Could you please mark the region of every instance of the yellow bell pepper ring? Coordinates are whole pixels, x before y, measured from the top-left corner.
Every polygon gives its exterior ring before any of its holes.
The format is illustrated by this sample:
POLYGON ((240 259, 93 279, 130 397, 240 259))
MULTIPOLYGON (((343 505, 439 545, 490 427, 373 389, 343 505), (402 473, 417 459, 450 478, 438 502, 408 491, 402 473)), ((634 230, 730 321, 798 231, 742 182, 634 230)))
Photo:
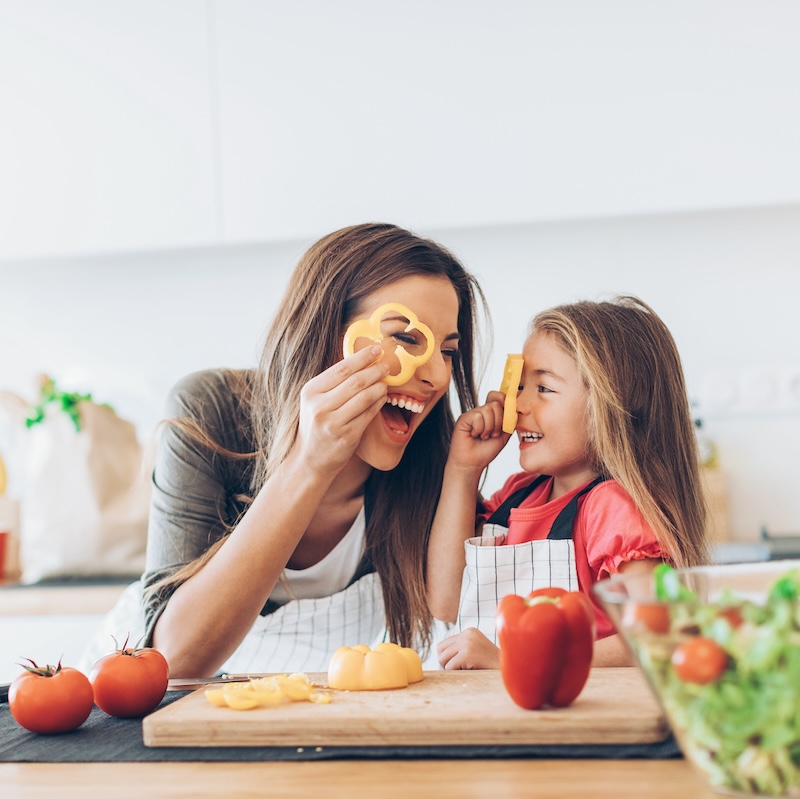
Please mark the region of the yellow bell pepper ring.
POLYGON ((521 379, 523 367, 523 354, 508 354, 506 361, 502 382, 499 390, 506 395, 502 425, 503 432, 510 434, 514 432, 517 422, 516 399, 521 379))
POLYGON ((328 688, 353 691, 380 690, 404 688, 423 679, 422 663, 416 650, 388 642, 379 644, 373 651, 368 645, 360 644, 350 647, 342 646, 334 652, 329 666, 328 677, 328 688))
POLYGON ((283 674, 259 678, 251 678, 247 681, 231 683, 220 687, 205 689, 206 700, 215 706, 231 708, 237 710, 249 710, 260 707, 290 702, 308 701, 317 704, 330 704, 330 695, 319 690, 303 672, 289 675, 283 674))
POLYGON ((435 343, 433 334, 429 327, 422 323, 412 311, 402 304, 393 302, 380 305, 368 318, 355 320, 345 331, 343 348, 344 356, 354 355, 356 339, 365 338, 375 343, 381 344, 384 338, 381 327, 381 323, 385 314, 390 311, 397 313, 409 320, 408 326, 404 328, 403 333, 418 329, 426 340, 427 346, 423 353, 415 355, 404 348, 403 344, 398 344, 393 353, 400 365, 400 370, 396 375, 389 374, 383 380, 387 385, 395 386, 404 384, 410 380, 417 368, 425 364, 433 354, 435 343))

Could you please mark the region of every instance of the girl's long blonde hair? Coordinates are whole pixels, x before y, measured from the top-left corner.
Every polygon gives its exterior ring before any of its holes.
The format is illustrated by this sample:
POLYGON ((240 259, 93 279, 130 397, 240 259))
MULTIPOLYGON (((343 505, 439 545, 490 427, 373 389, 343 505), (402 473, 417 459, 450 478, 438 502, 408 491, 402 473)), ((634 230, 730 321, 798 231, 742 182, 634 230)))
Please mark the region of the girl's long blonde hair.
POLYGON ((606 302, 584 301, 556 307, 538 314, 531 323, 531 333, 551 333, 575 361, 588 391, 590 453, 595 471, 617 481, 627 491, 675 565, 686 566, 707 562, 706 508, 702 492, 695 435, 679 353, 669 329, 649 306, 634 296, 620 296, 606 302))
MULTIPOLYGON (((298 263, 266 338, 252 385, 241 382, 244 401, 249 403, 255 447, 251 454, 226 453, 217 448, 223 456, 254 459, 250 495, 237 498, 243 511, 290 452, 297 436, 301 389, 309 380, 342 359, 342 342, 347 323, 369 309, 362 304, 373 291, 413 274, 449 279, 458 296, 459 350, 453 361, 453 386, 462 412, 476 406, 474 363, 478 336, 478 303, 489 325, 485 299, 478 284, 453 255, 438 244, 390 224, 362 224, 335 231, 314 244, 298 263)), ((424 584, 427 543, 439 493, 454 420, 448 396, 437 404, 412 437, 398 466, 387 472, 374 471, 365 485, 367 555, 381 579, 389 638, 402 645, 423 648, 430 643, 431 624, 424 584)), ((185 581, 208 561, 224 541, 223 537, 200 557, 151 589, 156 590, 185 581)), ((188 420, 176 420, 181 427, 207 445, 213 446, 201 429, 188 420)), ((235 526, 235 522, 226 524, 228 534, 235 526)))

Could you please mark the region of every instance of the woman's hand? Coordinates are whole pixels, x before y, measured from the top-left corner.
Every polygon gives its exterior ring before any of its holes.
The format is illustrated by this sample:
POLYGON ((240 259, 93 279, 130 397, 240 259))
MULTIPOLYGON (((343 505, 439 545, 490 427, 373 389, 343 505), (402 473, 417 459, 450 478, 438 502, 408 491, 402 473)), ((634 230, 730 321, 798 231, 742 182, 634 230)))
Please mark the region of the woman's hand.
POLYGON ((441 667, 446 670, 475 669, 499 669, 499 648, 492 643, 485 635, 475 628, 469 628, 457 634, 444 639, 437 647, 437 654, 441 667))
POLYGON ((448 465, 473 470, 480 472, 494 460, 508 442, 510 435, 502 431, 503 414, 505 395, 500 392, 493 391, 488 394, 486 403, 461 415, 456 421, 451 442, 448 465))
POLYGON ((309 381, 301 391, 297 443, 305 463, 319 471, 338 472, 352 457, 367 427, 380 411, 386 401, 387 385, 382 381, 389 371, 389 365, 377 360, 384 351, 376 345, 365 348, 342 360, 309 381))

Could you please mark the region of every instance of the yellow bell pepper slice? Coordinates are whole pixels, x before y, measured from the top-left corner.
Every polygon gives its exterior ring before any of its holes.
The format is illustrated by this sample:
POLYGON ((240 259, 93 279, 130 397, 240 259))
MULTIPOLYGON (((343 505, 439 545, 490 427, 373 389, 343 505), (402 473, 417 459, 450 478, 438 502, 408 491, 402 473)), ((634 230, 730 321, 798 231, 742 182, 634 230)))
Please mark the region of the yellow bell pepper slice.
POLYGON ((387 303, 380 306, 367 318, 354 321, 347 329, 344 337, 343 350, 345 358, 355 353, 356 339, 365 338, 380 345, 384 338, 381 328, 382 319, 388 311, 393 311, 408 319, 409 323, 402 332, 419 330, 427 341, 426 351, 419 355, 414 355, 404 348, 402 344, 398 344, 393 353, 400 363, 400 372, 395 375, 389 374, 382 380, 389 386, 403 385, 410 380, 417 368, 425 364, 433 354, 435 343, 433 334, 429 327, 420 321, 412 311, 400 303, 387 303))
POLYGON ((223 686, 205 689, 205 698, 214 706, 227 707, 238 710, 246 710, 288 702, 307 701, 318 704, 328 704, 331 700, 330 695, 318 690, 305 674, 298 673, 290 675, 283 674, 259 678, 251 678, 247 681, 227 684, 223 686))
POLYGON ((503 432, 510 434, 514 432, 517 422, 516 399, 521 379, 524 363, 522 354, 508 354, 506 361, 502 382, 499 390, 506 395, 502 425, 503 432))
POLYGON ((416 651, 387 642, 377 645, 373 651, 368 646, 361 644, 350 647, 342 646, 334 652, 328 669, 328 686, 333 689, 354 691, 375 690, 386 690, 406 687, 411 683, 423 680, 422 663, 416 651))

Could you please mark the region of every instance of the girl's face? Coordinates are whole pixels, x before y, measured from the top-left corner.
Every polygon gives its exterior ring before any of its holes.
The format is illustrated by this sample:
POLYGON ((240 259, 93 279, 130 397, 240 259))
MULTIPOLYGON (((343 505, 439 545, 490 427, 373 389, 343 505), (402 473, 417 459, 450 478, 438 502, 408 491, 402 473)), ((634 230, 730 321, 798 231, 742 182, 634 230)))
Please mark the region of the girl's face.
POLYGON ((588 393, 574 360, 560 345, 556 337, 546 332, 538 332, 529 337, 523 351, 524 363, 521 387, 517 397, 518 420, 516 430, 520 445, 520 464, 524 470, 532 473, 552 475, 554 479, 552 499, 565 494, 596 476, 588 460, 588 440, 587 429, 588 393))
MULTIPOLYGON (((407 444, 418 427, 449 388, 452 371, 452 359, 459 348, 458 317, 459 306, 457 292, 448 279, 432 276, 412 275, 378 289, 365 299, 356 318, 368 317, 378 306, 391 302, 403 304, 418 317, 419 321, 429 327, 435 339, 434 353, 404 385, 388 387, 387 404, 367 428, 356 451, 356 456, 371 467, 384 471, 392 469, 399 463, 407 444)), ((385 335, 412 351, 418 346, 419 331, 405 331, 407 320, 387 318, 382 326, 385 335)))

